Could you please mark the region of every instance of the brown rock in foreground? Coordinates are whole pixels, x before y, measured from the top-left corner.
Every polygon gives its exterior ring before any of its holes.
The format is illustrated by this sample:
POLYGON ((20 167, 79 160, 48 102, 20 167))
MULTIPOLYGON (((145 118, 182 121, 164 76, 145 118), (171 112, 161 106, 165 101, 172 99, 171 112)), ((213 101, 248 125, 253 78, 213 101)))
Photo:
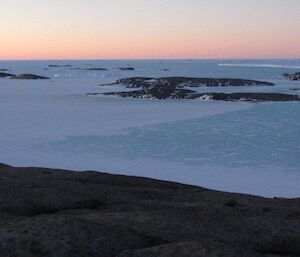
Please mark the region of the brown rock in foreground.
POLYGON ((0 236, 0 257, 20 256, 25 257, 42 256, 75 257, 148 257, 152 256, 175 257, 213 257, 217 256, 228 257, 259 257, 300 256, 300 199, 268 199, 246 195, 225 193, 190 186, 135 177, 119 176, 93 172, 73 172, 36 168, 14 168, 0 164, 0 236))

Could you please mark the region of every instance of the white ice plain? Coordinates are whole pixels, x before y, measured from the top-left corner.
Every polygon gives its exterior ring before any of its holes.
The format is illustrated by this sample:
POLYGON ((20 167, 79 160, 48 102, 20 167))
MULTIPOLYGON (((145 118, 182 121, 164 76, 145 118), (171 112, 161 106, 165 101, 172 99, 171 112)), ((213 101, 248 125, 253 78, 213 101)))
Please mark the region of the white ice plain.
MULTIPOLYGON (((274 151, 270 151, 270 161, 265 161, 265 157, 253 159, 255 161, 247 162, 252 153, 247 150, 247 142, 253 143, 263 139, 259 135, 267 135, 268 131, 256 132, 249 134, 249 138, 240 144, 237 138, 242 135, 243 126, 233 126, 233 132, 224 115, 235 113, 242 125, 246 122, 242 112, 256 108, 256 104, 203 101, 182 101, 170 100, 162 101, 135 99, 125 99, 113 97, 89 97, 85 93, 111 91, 111 89, 96 85, 109 82, 113 79, 95 78, 56 78, 50 81, 14 81, 4 79, 0 81, 0 162, 17 166, 37 166, 66 169, 83 170, 94 170, 112 173, 142 176, 191 184, 218 190, 265 196, 300 197, 300 179, 299 162, 292 157, 286 162, 272 164, 274 151), (222 124, 226 126, 224 134, 226 141, 222 141, 222 124), (201 120, 210 123, 201 129, 201 120), (220 123, 216 123, 208 117, 214 117, 220 123), (218 158, 214 159, 210 158, 215 154, 218 158), (184 138, 176 138, 176 134, 184 138), (167 131, 177 131, 172 134, 167 131)), ((270 135, 274 135, 274 145, 283 144, 282 148, 283 156, 299 156, 300 149, 292 138, 285 138, 286 135, 293 137, 294 130, 282 133, 282 138, 277 142, 276 136, 281 134, 281 130, 275 132, 270 129, 270 135)), ((299 122, 293 122, 292 129, 298 128, 299 122)), ((281 124, 274 124, 273 128, 282 129, 281 124)), ((261 146, 268 150, 268 141, 261 146)), ((256 125, 255 114, 253 118, 254 129, 256 125)), ((260 126, 264 127, 260 120, 260 126)))

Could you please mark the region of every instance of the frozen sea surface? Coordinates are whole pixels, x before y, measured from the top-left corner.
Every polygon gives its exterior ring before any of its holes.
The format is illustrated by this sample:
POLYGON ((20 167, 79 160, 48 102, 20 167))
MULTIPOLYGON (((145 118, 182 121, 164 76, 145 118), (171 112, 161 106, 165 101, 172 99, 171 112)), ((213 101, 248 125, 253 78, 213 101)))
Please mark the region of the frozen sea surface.
MULTIPOLYGON (((81 170, 97 170, 114 173, 143 176, 186 183, 222 190, 268 196, 300 197, 300 136, 300 103, 263 103, 259 104, 204 101, 195 100, 189 101, 168 100, 158 101, 97 96, 89 97, 86 93, 115 91, 119 88, 99 87, 97 85, 111 82, 119 78, 133 76, 193 76, 245 78, 266 80, 276 83, 275 87, 215 88, 213 92, 263 92, 300 93, 289 89, 300 88, 300 82, 290 82, 279 79, 282 73, 299 71, 300 62, 296 60, 225 61, 151 61, 80 61, 0 62, 0 68, 8 68, 14 73, 34 73, 51 77, 51 81, 16 81, 0 79, 0 162, 21 166, 40 166, 81 170), (48 64, 70 64, 74 67, 104 67, 110 70, 97 72, 70 70, 70 68, 47 68, 48 64), (135 66, 136 71, 119 71, 117 67, 135 66)), ((212 91, 212 88, 198 88, 201 92, 212 91)))
POLYGON ((249 109, 195 119, 164 123, 158 125, 127 129, 121 134, 105 136, 89 135, 84 135, 69 137, 61 141, 51 143, 50 148, 64 152, 85 153, 96 153, 113 157, 121 157, 132 160, 139 158, 151 158, 161 160, 175 161, 186 164, 203 166, 212 164, 229 168, 238 168, 251 167, 262 170, 269 167, 280 168, 287 172, 297 172, 300 166, 300 137, 296 136, 300 130, 300 124, 298 120, 300 113, 299 105, 295 103, 271 103, 262 105, 256 105, 249 109))

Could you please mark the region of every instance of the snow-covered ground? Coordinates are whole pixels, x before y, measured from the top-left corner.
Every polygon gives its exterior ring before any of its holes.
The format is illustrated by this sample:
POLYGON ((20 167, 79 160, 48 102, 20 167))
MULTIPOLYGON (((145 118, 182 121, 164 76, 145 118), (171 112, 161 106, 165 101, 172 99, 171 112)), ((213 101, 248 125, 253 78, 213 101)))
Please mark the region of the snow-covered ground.
MULTIPOLYGON (((93 63, 98 67, 108 67, 109 71, 98 72, 70 71, 65 68, 55 68, 54 71, 44 70, 47 62, 37 63, 0 63, 0 68, 9 68, 16 73, 28 72, 51 76, 51 81, 16 81, 5 79, 0 79, 0 162, 18 166, 39 166, 80 170, 96 170, 113 173, 143 176, 186 183, 221 190, 267 196, 300 197, 300 191, 300 107, 300 103, 264 103, 260 104, 216 102, 195 100, 156 100, 128 99, 100 96, 87 96, 86 93, 112 92, 119 88, 101 87, 97 85, 111 82, 118 78, 148 74, 149 68, 149 76, 161 76, 166 73, 161 68, 170 68, 169 75, 198 75, 194 64, 182 62, 151 62, 93 63), (128 65, 139 68, 134 72, 120 72, 115 68, 128 65)), ((227 68, 230 77, 263 78, 276 83, 276 87, 246 88, 215 88, 213 92, 276 92, 295 93, 289 88, 300 88, 300 83, 283 81, 275 74, 281 74, 278 68, 269 68, 255 76, 253 71, 242 71, 240 76, 235 75, 236 67, 219 66, 217 61, 214 65, 216 70, 215 77, 221 77, 227 68)), ((199 88, 200 92, 213 89, 199 88)), ((207 78, 212 72, 206 69, 207 78)), ((81 62, 72 65, 82 66, 81 62)), ((198 76, 205 76, 200 71, 198 76)), ((208 62, 208 67, 213 64, 208 62)), ((254 67, 259 71, 260 67, 254 67)))

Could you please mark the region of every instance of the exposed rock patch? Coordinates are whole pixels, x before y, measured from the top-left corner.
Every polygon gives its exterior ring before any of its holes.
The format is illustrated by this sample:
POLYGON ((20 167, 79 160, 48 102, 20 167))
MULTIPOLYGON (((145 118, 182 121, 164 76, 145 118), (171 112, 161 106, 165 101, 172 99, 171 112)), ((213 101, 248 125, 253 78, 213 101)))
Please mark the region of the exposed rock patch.
POLYGON ((106 71, 109 69, 103 68, 71 68, 71 70, 75 70, 90 71, 106 71))
POLYGON ((47 77, 41 76, 33 74, 20 74, 22 75, 17 75, 10 77, 10 79, 25 80, 48 80, 51 78, 47 77))
POLYGON ((0 78, 7 78, 17 76, 14 74, 6 73, 4 72, 0 72, 0 78))
POLYGON ((300 81, 300 72, 296 72, 298 73, 286 73, 282 75, 284 78, 292 81, 300 81))
POLYGON ((115 85, 124 86, 127 88, 138 88, 140 87, 145 88, 149 88, 157 86, 163 86, 182 87, 180 88, 187 87, 200 87, 204 86, 213 87, 223 87, 234 86, 238 87, 245 86, 273 86, 273 83, 253 80, 235 79, 226 79, 204 78, 177 77, 152 78, 148 77, 133 77, 131 78, 127 78, 118 80, 110 85, 115 85))
POLYGON ((92 71, 105 71, 108 69, 104 68, 88 68, 83 70, 92 71))
POLYGON ((113 175, 93 172, 72 172, 39 168, 15 168, 5 165, 0 165, 0 247, 1 257, 13 257, 17 256, 32 257, 48 257, 53 256, 76 257, 90 256, 97 257, 148 257, 152 256, 175 257, 258 257, 275 256, 296 257, 300 256, 300 199, 268 199, 244 195, 219 192, 191 186, 142 178, 113 175))
POLYGON ((291 88, 290 91, 300 91, 300 88, 291 88))
POLYGON ((118 70, 125 71, 135 71, 135 68, 131 67, 121 67, 117 69, 120 69, 118 70))
POLYGON ((108 69, 104 68, 85 68, 87 69, 83 69, 81 70, 92 71, 105 71, 108 69))
POLYGON ((72 67, 72 65, 59 65, 55 64, 57 65, 48 65, 49 68, 61 68, 68 67, 72 67))
POLYGON ((274 93, 227 93, 229 94, 223 93, 201 93, 203 94, 199 94, 201 99, 201 97, 207 97, 213 100, 226 101, 252 101, 257 102, 276 101, 300 101, 300 100, 299 96, 295 95, 286 94, 274 93))
POLYGON ((162 99, 194 99, 205 100, 228 101, 248 101, 255 102, 278 101, 300 101, 300 97, 296 95, 285 94, 275 93, 208 93, 198 93, 194 91, 186 89, 179 89, 167 88, 159 89, 155 88, 150 90, 140 90, 125 92, 118 92, 102 93, 105 95, 114 95, 122 97, 139 98, 162 99))
POLYGON ((104 95, 114 95, 122 97, 140 98, 163 99, 193 99, 208 100, 231 101, 254 101, 258 102, 263 101, 299 101, 300 99, 297 95, 282 94, 276 93, 216 93, 214 92, 200 93, 191 89, 204 86, 209 87, 224 87, 231 86, 235 87, 252 86, 272 86, 272 83, 253 80, 231 79, 221 79, 199 78, 172 77, 155 79, 149 78, 133 77, 135 78, 129 78, 121 79, 110 85, 119 86, 138 90, 104 93, 104 95))

